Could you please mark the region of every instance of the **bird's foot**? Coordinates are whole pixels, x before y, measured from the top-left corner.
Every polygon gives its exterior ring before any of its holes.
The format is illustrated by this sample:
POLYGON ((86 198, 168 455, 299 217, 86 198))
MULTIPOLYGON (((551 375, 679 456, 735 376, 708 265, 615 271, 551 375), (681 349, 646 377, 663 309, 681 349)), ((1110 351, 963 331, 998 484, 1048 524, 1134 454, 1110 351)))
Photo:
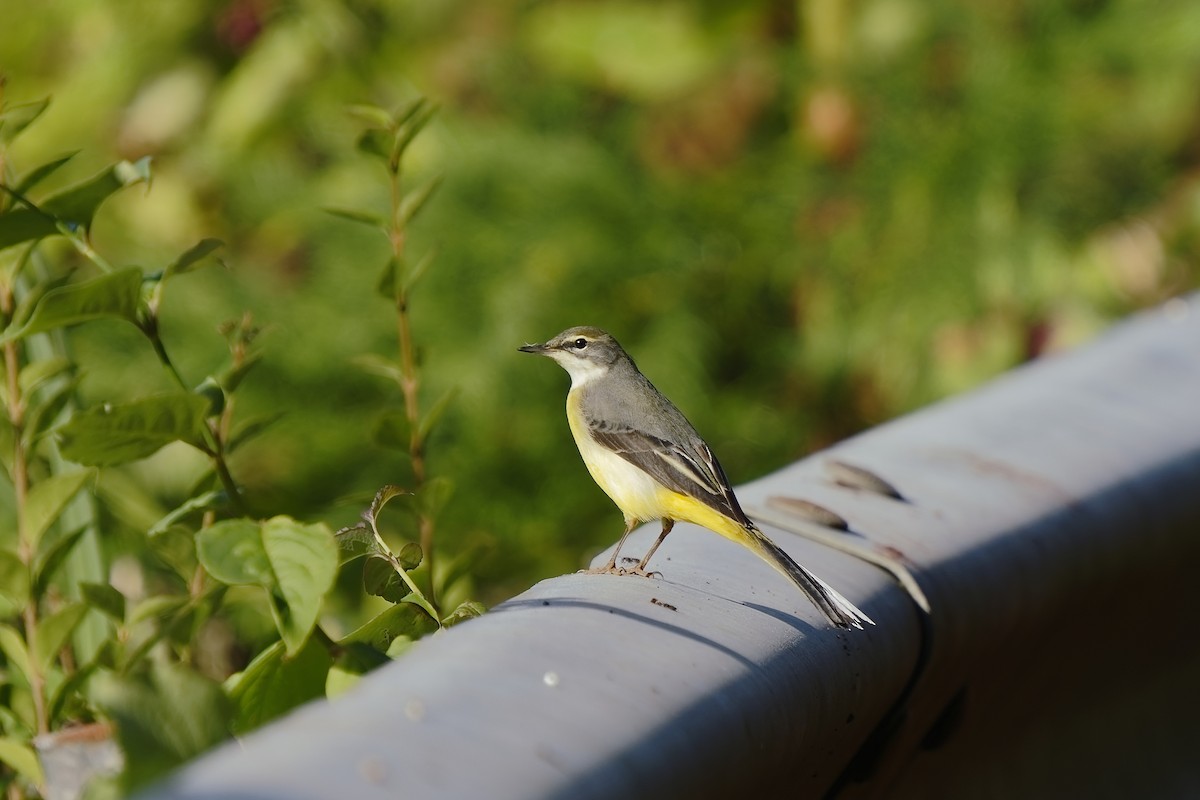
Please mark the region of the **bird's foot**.
POLYGON ((625 574, 635 575, 647 578, 662 578, 663 576, 661 572, 654 570, 648 570, 639 565, 639 566, 625 571, 625 574))
POLYGON ((603 574, 624 575, 631 574, 631 571, 613 564, 607 564, 605 566, 579 570, 578 574, 600 575, 603 574))

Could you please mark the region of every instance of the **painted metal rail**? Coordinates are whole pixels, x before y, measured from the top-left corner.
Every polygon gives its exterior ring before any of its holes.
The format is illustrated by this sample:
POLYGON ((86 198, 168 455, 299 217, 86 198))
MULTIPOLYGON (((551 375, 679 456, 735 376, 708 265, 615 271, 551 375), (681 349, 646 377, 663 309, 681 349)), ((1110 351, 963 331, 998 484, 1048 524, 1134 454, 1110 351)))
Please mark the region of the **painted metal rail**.
MULTIPOLYGON (((1190 297, 1133 318, 1085 348, 1028 365, 975 392, 887 424, 739 489, 743 503, 780 545, 863 608, 878 624, 865 631, 834 631, 778 573, 720 537, 680 524, 655 558, 662 578, 571 575, 547 580, 481 618, 428 639, 336 702, 313 704, 249 737, 210 753, 142 797, 146 800, 310 798, 477 798, 925 797, 1200 796, 1200 584, 1194 567, 1200 558, 1200 298, 1190 297)), ((649 526, 630 539, 630 554, 654 540, 649 526)))

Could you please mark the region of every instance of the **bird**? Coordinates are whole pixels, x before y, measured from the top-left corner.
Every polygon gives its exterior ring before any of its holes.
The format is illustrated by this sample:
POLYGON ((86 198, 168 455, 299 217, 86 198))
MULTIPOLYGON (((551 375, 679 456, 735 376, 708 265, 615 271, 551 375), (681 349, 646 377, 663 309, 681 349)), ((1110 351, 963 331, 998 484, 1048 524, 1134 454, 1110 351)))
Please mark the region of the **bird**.
POLYGON ((711 449, 679 409, 648 380, 613 336, 596 326, 570 327, 542 344, 525 344, 519 351, 545 356, 557 362, 572 378, 565 405, 568 424, 588 472, 624 515, 625 529, 607 565, 586 572, 609 574, 652 576, 645 567, 678 520, 705 527, 751 550, 791 580, 834 626, 846 628, 875 623, 846 598, 794 560, 757 527, 743 511, 722 468, 711 449), (638 524, 661 520, 661 534, 633 570, 617 566, 617 557, 629 534, 638 524))

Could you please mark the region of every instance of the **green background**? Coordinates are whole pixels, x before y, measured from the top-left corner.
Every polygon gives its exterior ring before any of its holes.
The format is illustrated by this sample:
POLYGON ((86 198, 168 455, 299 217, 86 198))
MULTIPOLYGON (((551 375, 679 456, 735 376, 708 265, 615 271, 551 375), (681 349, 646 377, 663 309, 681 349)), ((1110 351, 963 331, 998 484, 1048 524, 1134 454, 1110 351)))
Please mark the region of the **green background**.
MULTIPOLYGON (((1191 0, 973 3, 913 0, 817 0, 797 3, 234 0, 62 0, 7 10, 0 28, 0 66, 9 103, 53 96, 53 105, 8 155, 16 173, 69 151, 81 151, 53 185, 81 180, 116 159, 153 155, 154 185, 124 191, 100 210, 94 244, 113 264, 159 269, 203 236, 223 239, 226 268, 181 277, 167 294, 163 331, 182 372, 196 384, 227 356, 217 325, 249 310, 263 330, 264 362, 240 390, 239 415, 285 412, 279 423, 235 456, 232 467, 258 509, 348 525, 380 485, 409 480, 404 456, 373 443, 373 419, 400 402, 395 388, 353 364, 361 353, 395 354, 395 315, 374 289, 389 253, 385 239, 322 208, 387 209, 387 188, 380 165, 353 149, 361 127, 344 109, 362 101, 390 107, 424 94, 442 109, 411 150, 411 185, 439 172, 445 183, 412 227, 409 253, 438 252, 411 305, 428 409, 448 389, 459 391, 429 446, 431 473, 453 478, 456 492, 439 523, 439 551, 468 558, 481 597, 492 602, 553 574, 577 568, 621 531, 621 516, 585 474, 562 417, 567 375, 515 348, 580 323, 608 328, 709 440, 735 484, 761 475, 868 426, 976 384, 1031 357, 1085 340, 1117 317, 1196 286, 1200 271, 1200 5, 1191 0)), ((186 495, 205 464, 198 455, 173 445, 147 461, 103 476, 111 547, 134 549, 141 531, 186 495)), ((112 322, 72 330, 88 405, 171 388, 143 339, 112 322)), ((62 266, 79 261, 61 242, 46 245, 62 266)))

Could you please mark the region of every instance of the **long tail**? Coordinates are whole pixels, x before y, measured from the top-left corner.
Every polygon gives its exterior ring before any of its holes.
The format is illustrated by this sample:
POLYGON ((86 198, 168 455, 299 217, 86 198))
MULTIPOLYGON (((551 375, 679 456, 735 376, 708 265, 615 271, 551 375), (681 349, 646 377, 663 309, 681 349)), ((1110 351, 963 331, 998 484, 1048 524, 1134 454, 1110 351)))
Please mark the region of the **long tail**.
POLYGON ((757 554, 793 581, 817 608, 821 610, 833 625, 844 628, 852 627, 862 629, 862 623, 875 624, 868 616, 837 591, 795 561, 757 528, 744 528, 750 539, 747 543, 757 554))

